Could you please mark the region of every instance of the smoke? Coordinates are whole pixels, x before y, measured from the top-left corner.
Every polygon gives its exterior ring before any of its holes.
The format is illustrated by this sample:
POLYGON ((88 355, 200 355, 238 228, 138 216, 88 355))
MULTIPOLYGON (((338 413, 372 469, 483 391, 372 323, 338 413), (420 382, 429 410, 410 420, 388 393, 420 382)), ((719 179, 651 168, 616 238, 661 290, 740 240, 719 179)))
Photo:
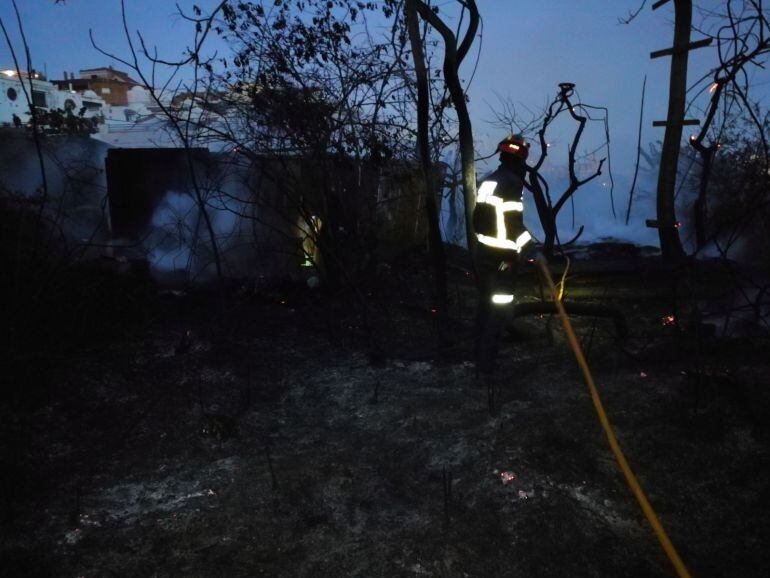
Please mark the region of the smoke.
MULTIPOLYGON (((76 246, 80 248, 78 255, 85 255, 89 245, 103 245, 109 242, 109 233, 106 198, 107 190, 104 162, 107 146, 86 136, 58 135, 43 140, 41 145, 47 190, 43 214, 45 220, 56 232, 56 240, 71 248, 76 246)), ((37 210, 46 195, 43 184, 44 180, 34 142, 26 131, 14 129, 3 129, 0 141, 0 183, 7 191, 26 201, 37 210)))

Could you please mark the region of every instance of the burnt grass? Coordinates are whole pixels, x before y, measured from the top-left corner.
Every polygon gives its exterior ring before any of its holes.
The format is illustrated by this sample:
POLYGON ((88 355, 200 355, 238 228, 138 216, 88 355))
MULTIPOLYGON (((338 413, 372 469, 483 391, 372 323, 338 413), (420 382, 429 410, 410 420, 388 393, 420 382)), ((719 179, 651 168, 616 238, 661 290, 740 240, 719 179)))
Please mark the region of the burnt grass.
MULTIPOLYGON (((1 507, 0 576, 670 576, 674 574, 615 463, 558 320, 546 315, 518 319, 502 346, 494 402, 475 378, 472 341, 475 294, 471 278, 461 264, 450 269, 450 326, 439 329, 431 300, 431 282, 423 256, 413 255, 377 268, 356 293, 324 294, 300 284, 232 283, 224 309, 217 291, 174 293, 99 272, 102 290, 87 292, 90 329, 56 336, 61 327, 39 325, 41 342, 58 346, 34 348, 3 363, 4 397, 0 406, 1 507), (437 351, 438 331, 449 336, 449 349, 437 351)), ((573 319, 620 443, 663 524, 694 576, 746 577, 770 575, 770 434, 770 348, 766 337, 708 337, 697 358, 689 329, 661 323, 671 309, 671 281, 653 259, 641 265, 571 273, 567 297, 577 302, 610 304, 623 310, 631 335, 621 345, 609 321, 585 316, 573 319)), ((539 298, 534 274, 523 275, 521 300, 539 298)), ((719 274, 700 287, 719 293, 719 274)))

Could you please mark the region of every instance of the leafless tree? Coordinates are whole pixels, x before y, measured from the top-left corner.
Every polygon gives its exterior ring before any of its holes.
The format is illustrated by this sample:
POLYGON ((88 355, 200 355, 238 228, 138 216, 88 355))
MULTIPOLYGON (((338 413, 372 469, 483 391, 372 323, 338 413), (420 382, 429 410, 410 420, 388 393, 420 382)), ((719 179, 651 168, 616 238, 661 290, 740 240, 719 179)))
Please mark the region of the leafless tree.
POLYGON ((547 107, 541 116, 533 115, 528 119, 521 119, 515 106, 509 102, 503 101, 500 109, 494 112, 493 124, 509 130, 514 129, 524 134, 534 131, 541 153, 528 169, 527 187, 533 195, 539 219, 545 235, 543 251, 547 256, 552 256, 555 246, 573 243, 582 233, 582 226, 574 238, 564 243, 559 242, 557 223, 557 215, 572 198, 579 188, 601 175, 603 166, 607 158, 600 159, 594 171, 583 179, 579 177, 576 167, 579 156, 578 151, 587 123, 594 120, 601 121, 604 126, 604 134, 606 139, 597 150, 609 147, 609 136, 606 109, 579 102, 573 102, 574 85, 570 83, 561 83, 557 94, 547 107), (565 113, 578 124, 568 149, 567 167, 568 171, 568 184, 555 202, 552 199, 549 182, 542 175, 542 169, 549 154, 550 145, 547 135, 557 118, 565 113), (593 119, 591 111, 599 111, 601 116, 593 119))
MULTIPOLYGON (((723 12, 704 12, 704 21, 698 28, 707 38, 713 38, 719 62, 709 74, 700 79, 694 86, 698 89, 696 97, 705 93, 707 87, 710 97, 704 111, 704 119, 698 132, 689 138, 689 143, 698 153, 701 163, 697 187, 697 196, 692 207, 696 252, 705 247, 710 237, 708 233, 708 191, 714 160, 722 146, 729 124, 744 116, 750 121, 761 147, 759 153, 766 167, 770 165, 770 152, 761 113, 751 99, 752 79, 756 71, 763 67, 764 59, 770 51, 770 25, 767 12, 759 1, 749 0, 736 1, 728 0, 725 4, 723 12)), ((764 196, 764 191, 757 190, 756 195, 764 196)), ((697 106, 695 99, 690 103, 692 108, 697 106)))
POLYGON ((355 203, 365 198, 354 193, 364 185, 361 175, 368 170, 385 174, 393 164, 413 158, 414 144, 410 91, 412 81, 404 67, 408 45, 400 2, 387 2, 381 6, 392 23, 386 35, 368 28, 367 13, 375 9, 374 3, 346 3, 338 13, 326 6, 304 7, 288 2, 273 10, 259 2, 227 6, 219 30, 234 48, 234 57, 222 73, 211 77, 212 92, 218 94, 229 112, 204 130, 212 140, 227 144, 245 164, 252 164, 275 181, 280 180, 283 200, 287 203, 282 218, 291 223, 299 212, 309 232, 313 230, 312 217, 317 214, 323 220, 316 239, 324 255, 323 267, 328 279, 355 272, 343 263, 341 248, 349 236, 358 234, 359 241, 365 237, 346 213, 375 210, 374 206, 355 208, 355 203), (296 170, 286 170, 298 161, 320 173, 311 199, 296 170), (359 172, 358 182, 342 183, 351 171, 359 172), (309 29, 304 22, 312 18, 315 25, 309 29))
POLYGON ((432 161, 430 146, 430 80, 424 52, 424 38, 421 34, 415 0, 406 0, 404 7, 406 25, 409 37, 414 66, 417 94, 416 102, 417 110, 417 143, 419 157, 426 185, 426 206, 430 223, 430 247, 432 256, 440 324, 439 337, 444 343, 448 337, 447 328, 448 305, 446 275, 446 260, 440 228, 439 215, 436 198, 429 192, 435 190, 436 170, 432 161))
POLYGON ((475 40, 481 19, 475 0, 457 0, 463 16, 467 13, 468 23, 461 40, 451 29, 439 15, 438 9, 421 0, 414 0, 414 6, 421 18, 440 34, 444 43, 444 55, 443 70, 444 80, 457 116, 459 133, 459 145, 462 164, 466 235, 467 242, 471 254, 475 256, 475 237, 472 230, 470 217, 473 213, 476 200, 476 180, 475 159, 472 126, 468 110, 466 92, 461 83, 459 71, 475 40))

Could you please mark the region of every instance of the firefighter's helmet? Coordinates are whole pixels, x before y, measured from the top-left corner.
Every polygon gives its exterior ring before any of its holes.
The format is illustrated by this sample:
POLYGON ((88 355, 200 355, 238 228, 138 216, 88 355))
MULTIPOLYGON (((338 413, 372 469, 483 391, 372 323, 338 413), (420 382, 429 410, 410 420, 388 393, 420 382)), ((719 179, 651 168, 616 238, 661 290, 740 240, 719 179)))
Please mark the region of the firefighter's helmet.
POLYGON ((528 156, 530 144, 521 134, 514 134, 507 137, 499 143, 497 149, 499 153, 511 155, 525 161, 528 156))

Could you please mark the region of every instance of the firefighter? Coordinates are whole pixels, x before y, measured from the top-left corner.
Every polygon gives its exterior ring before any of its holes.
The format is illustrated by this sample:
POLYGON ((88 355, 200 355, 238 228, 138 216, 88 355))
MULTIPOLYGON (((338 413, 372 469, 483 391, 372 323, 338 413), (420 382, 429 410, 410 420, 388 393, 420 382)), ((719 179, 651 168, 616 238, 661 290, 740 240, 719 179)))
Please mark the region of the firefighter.
POLYGON ((500 164, 498 169, 483 179, 478 189, 476 207, 473 214, 473 226, 478 242, 476 267, 480 290, 480 300, 477 323, 476 364, 477 374, 487 382, 493 374, 502 330, 511 313, 515 299, 514 292, 519 254, 531 237, 523 222, 523 189, 527 168, 526 161, 529 151, 529 143, 519 134, 506 137, 498 146, 500 164))

